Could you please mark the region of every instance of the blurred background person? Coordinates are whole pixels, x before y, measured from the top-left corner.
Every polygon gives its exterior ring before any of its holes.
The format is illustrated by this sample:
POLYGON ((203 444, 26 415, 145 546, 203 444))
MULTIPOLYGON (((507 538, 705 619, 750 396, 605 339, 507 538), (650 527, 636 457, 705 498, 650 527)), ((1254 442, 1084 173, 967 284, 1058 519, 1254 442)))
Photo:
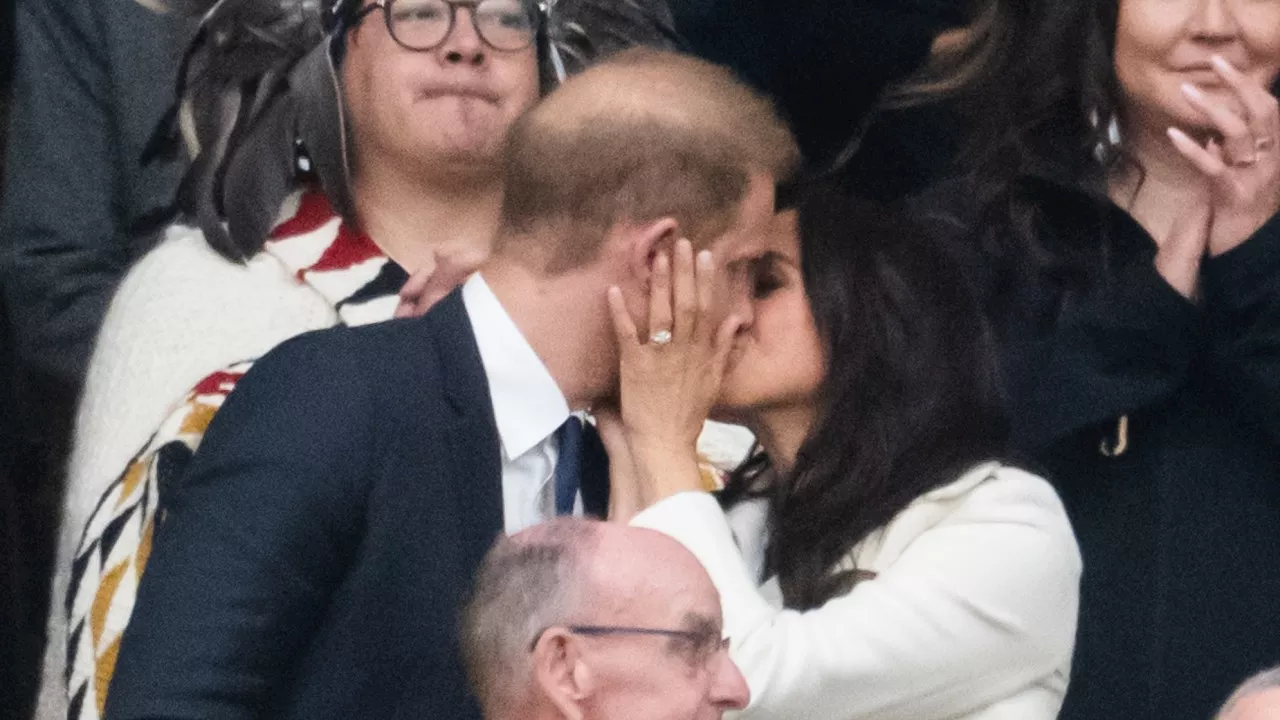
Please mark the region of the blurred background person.
POLYGON ((1255 675, 1240 686, 1224 704, 1219 713, 1215 716, 1215 720, 1280 720, 1280 668, 1274 668, 1255 675))
POLYGON ((0 592, 13 611, 1 613, 13 628, 12 642, 0 641, 0 693, 7 696, 12 717, 28 716, 39 672, 62 479, 75 402, 108 298, 128 266, 154 244, 152 211, 167 205, 177 185, 182 160, 142 168, 136 160, 171 96, 175 70, 189 25, 182 18, 157 12, 154 3, 129 0, 18 0, 3 3, 0 46, 7 96, 10 59, 14 62, 6 133, 0 133, 0 290, 0 312, 7 313, 9 332, 0 347, 8 359, 0 365, 0 425, 8 424, 15 435, 0 451, 0 463, 9 465, 9 476, 0 480, 13 507, 6 512, 3 553, 11 557, 6 574, 14 585, 0 592))
POLYGON ((747 706, 747 685, 728 655, 717 590, 695 558, 677 542, 657 532, 586 519, 557 519, 510 536, 500 536, 478 569, 472 596, 462 614, 461 644, 470 680, 487 720, 714 720, 727 711, 747 706))
POLYGON ((1037 462, 1062 496, 1081 544, 1085 570, 1079 634, 1064 720, 1128 717, 1173 720, 1208 718, 1242 676, 1280 657, 1280 627, 1273 620, 1280 589, 1280 312, 1280 125, 1274 92, 1280 71, 1280 3, 1239 0, 1077 0, 1001 3, 983 66, 965 82, 960 104, 972 128, 963 177, 934 191, 921 203, 924 215, 967 265, 1002 346, 1002 375, 1012 414, 1014 449, 1037 462))
MULTIPOLYGON (((20 533, 18 489, 11 481, 10 472, 16 450, 16 422, 13 392, 14 350, 5 307, 3 273, 0 273, 0 714, 22 717, 27 711, 26 706, 34 690, 32 659, 38 657, 40 633, 24 632, 31 612, 24 604, 44 590, 24 578, 25 560, 20 533)), ((12 82, 14 2, 0 4, 0 205, 3 197, 8 108, 12 82)), ((40 627, 41 619, 37 616, 34 620, 35 627, 40 627)))
POLYGON ((600 419, 609 452, 618 519, 655 529, 676 538, 697 556, 719 589, 734 660, 747 678, 752 700, 742 717, 817 720, 1055 720, 1070 676, 1081 568, 1078 550, 1062 504, 1047 481, 1002 461, 1006 424, 995 380, 995 352, 958 266, 898 214, 827 188, 800 189, 797 209, 780 214, 775 240, 756 268, 751 322, 717 334, 691 300, 693 255, 675 261, 674 282, 653 281, 654 302, 640 342, 625 310, 616 310, 621 348, 621 417, 600 419), (745 424, 759 437, 761 452, 734 473, 720 499, 699 490, 694 440, 703 417, 715 405, 716 414, 745 424))

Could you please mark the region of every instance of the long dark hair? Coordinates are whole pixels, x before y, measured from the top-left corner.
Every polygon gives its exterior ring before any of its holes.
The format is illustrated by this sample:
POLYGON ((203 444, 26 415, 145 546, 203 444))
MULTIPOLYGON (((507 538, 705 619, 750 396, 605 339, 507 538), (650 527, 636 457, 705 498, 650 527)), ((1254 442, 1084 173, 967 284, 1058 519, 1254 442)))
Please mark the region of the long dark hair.
POLYGON ((994 349, 974 299, 952 260, 896 211, 825 186, 805 188, 797 195, 803 276, 811 308, 828 357, 828 371, 821 390, 822 410, 789 475, 768 474, 769 459, 760 454, 733 474, 722 499, 730 504, 748 494, 770 498, 768 568, 779 576, 787 607, 809 609, 847 591, 860 578, 859 568, 836 569, 858 543, 883 526, 919 496, 956 479, 965 470, 1002 454, 1007 427, 996 378, 994 349))
POLYGON ((956 66, 955 77, 932 78, 964 118, 966 139, 959 161, 960 189, 954 195, 965 198, 962 225, 977 229, 972 238, 982 252, 989 286, 1000 287, 1038 276, 1055 276, 1088 289, 1107 284, 1119 259, 1107 229, 1107 180, 1120 170, 1140 187, 1145 175, 1140 163, 1117 142, 1113 129, 1125 126, 1123 94, 1113 65, 1120 0, 983 0, 981 47, 968 53, 980 62, 956 66), (1042 197, 1024 180, 1037 177, 1078 190, 1093 201, 1089 206, 1072 205, 1072 214, 1091 228, 1066 242, 1048 242, 1044 234, 1042 197))

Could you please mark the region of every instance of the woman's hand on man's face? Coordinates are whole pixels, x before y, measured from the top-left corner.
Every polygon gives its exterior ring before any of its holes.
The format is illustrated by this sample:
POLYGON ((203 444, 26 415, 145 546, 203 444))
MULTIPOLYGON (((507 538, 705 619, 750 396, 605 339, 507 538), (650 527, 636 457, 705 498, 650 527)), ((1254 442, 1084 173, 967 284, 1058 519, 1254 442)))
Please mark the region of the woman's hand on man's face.
POLYGON ((715 260, 708 251, 695 254, 689 241, 682 239, 676 242, 671 258, 660 252, 653 264, 648 307, 648 335, 642 338, 618 288, 610 288, 608 299, 619 348, 619 422, 634 468, 633 481, 640 487, 633 493, 645 506, 677 492, 704 489, 696 452, 697 438, 718 395, 739 321, 732 316, 717 324, 714 317, 716 282, 715 260))
POLYGON ((1222 141, 1212 140, 1202 145, 1179 128, 1169 128, 1168 134, 1176 149, 1202 172, 1209 184, 1211 203, 1207 248, 1210 255, 1219 255, 1240 245, 1280 210, 1280 147, 1280 107, 1275 96, 1257 81, 1241 72, 1220 56, 1214 56, 1214 69, 1234 95, 1239 108, 1230 107, 1209 97, 1193 85, 1184 83, 1183 92, 1189 103, 1209 119, 1222 141))

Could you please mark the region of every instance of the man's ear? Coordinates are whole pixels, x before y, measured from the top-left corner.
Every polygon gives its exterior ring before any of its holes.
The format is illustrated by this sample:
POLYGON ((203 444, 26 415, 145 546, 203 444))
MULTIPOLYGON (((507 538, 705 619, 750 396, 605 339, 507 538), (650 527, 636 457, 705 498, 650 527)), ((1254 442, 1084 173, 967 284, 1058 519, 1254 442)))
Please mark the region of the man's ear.
POLYGON ((630 231, 632 235, 630 246, 629 264, 632 276, 642 284, 647 284, 652 272, 653 263, 659 253, 665 252, 670 256, 674 249, 675 242, 680 238, 680 226, 675 218, 667 217, 642 225, 633 227, 630 231))
POLYGON ((538 691, 546 701, 555 706, 563 717, 569 720, 581 720, 583 713, 580 704, 594 692, 594 678, 581 652, 581 645, 577 638, 563 628, 553 627, 546 631, 535 646, 533 653, 533 667, 534 681, 538 691))

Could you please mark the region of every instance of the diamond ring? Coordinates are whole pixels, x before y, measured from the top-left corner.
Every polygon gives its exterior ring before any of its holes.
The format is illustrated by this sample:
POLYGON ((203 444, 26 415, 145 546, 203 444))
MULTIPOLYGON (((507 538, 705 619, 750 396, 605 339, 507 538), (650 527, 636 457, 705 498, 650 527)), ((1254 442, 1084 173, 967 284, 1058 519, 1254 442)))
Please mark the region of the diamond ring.
POLYGON ((651 334, 650 342, 655 345, 666 345, 672 341, 672 333, 668 330, 660 330, 651 334))

